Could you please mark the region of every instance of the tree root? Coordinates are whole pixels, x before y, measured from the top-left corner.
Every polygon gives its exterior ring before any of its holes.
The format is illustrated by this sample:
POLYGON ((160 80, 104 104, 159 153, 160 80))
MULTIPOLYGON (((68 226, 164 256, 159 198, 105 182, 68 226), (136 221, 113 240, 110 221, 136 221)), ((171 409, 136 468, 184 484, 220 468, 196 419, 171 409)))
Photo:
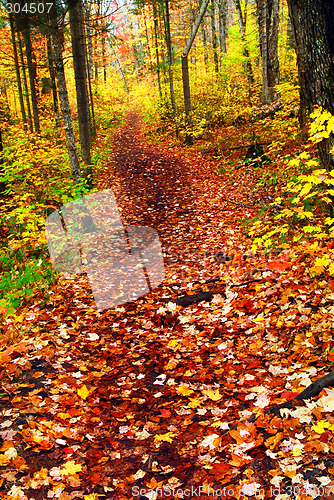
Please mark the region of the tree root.
POLYGON ((286 402, 272 406, 266 409, 264 413, 270 413, 279 414, 279 410, 285 408, 290 409, 294 407, 297 401, 301 401, 309 399, 318 396, 323 388, 327 387, 334 386, 334 370, 328 374, 318 379, 311 384, 304 390, 294 398, 286 402))

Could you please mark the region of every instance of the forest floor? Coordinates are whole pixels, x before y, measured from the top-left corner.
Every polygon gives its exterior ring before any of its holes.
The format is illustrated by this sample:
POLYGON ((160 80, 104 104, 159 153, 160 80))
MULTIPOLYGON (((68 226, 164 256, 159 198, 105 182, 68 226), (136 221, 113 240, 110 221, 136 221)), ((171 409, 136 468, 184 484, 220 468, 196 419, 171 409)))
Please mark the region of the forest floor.
POLYGON ((332 283, 313 282, 293 253, 282 256, 251 255, 241 225, 241 219, 254 217, 262 203, 269 203, 264 194, 254 194, 255 174, 252 168, 239 169, 233 180, 219 176, 199 150, 190 154, 180 146, 148 144, 142 133, 142 124, 137 115, 129 113, 125 124, 114 134, 111 158, 99 180, 99 190, 113 188, 124 225, 147 225, 158 231, 165 259, 165 279, 156 289, 136 300, 98 313, 86 277, 63 275, 53 289, 47 305, 31 301, 9 325, 7 329, 21 331, 21 337, 0 355, 1 384, 0 459, 0 499, 73 499, 238 498, 246 496, 260 498, 333 498, 334 474, 334 391, 326 388, 313 401, 294 401, 293 408, 270 413, 267 408, 292 398, 315 380, 329 371, 324 353, 332 341, 333 303, 332 283), (201 297, 208 298, 183 307, 178 299, 186 294, 201 297))

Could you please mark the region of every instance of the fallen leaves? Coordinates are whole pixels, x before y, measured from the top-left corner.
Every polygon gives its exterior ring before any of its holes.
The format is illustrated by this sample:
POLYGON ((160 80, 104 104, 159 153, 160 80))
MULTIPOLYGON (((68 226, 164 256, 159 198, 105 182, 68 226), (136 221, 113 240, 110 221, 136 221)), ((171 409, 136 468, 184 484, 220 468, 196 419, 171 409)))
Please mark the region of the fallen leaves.
MULTIPOLYGON (((230 488, 236 498, 246 495, 252 497, 263 487, 267 499, 273 487, 278 488, 282 499, 292 484, 307 487, 311 470, 316 487, 329 484, 333 476, 333 391, 325 388, 316 400, 297 402, 293 398, 326 368, 326 356, 333 348, 332 329, 333 283, 327 280, 312 282, 292 256, 269 259, 256 255, 242 260, 243 243, 237 220, 243 215, 237 205, 221 213, 221 194, 231 195, 231 186, 213 176, 211 166, 197 161, 197 171, 184 172, 191 160, 184 158, 183 167, 179 158, 140 142, 135 131, 125 151, 121 139, 115 146, 119 161, 133 151, 130 168, 120 168, 113 181, 126 223, 157 226, 166 250, 180 257, 178 261, 167 265, 166 282, 146 296, 100 314, 92 308, 92 299, 85 277, 63 277, 44 308, 32 304, 26 321, 34 321, 34 334, 0 353, 1 384, 0 461, 0 481, 8 481, 10 498, 32 498, 39 489, 43 497, 67 500, 76 497, 93 500, 103 495, 118 500, 132 497, 135 488, 145 487, 152 499, 159 488, 185 488, 203 486, 201 492, 203 499, 214 489, 230 488), (176 297, 212 291, 211 278, 216 289, 222 290, 209 302, 201 301, 183 308, 173 302, 176 297), (293 400, 292 408, 281 409, 277 416, 266 411, 285 400, 293 400), (217 252, 238 257, 219 263, 216 258, 217 252), (157 157, 165 170, 156 177, 152 161, 157 169, 157 157), (140 198, 151 210, 138 209, 135 201, 140 198)), ((239 171, 237 196, 245 196, 252 179, 248 173, 239 171)), ((26 326, 24 313, 19 325, 26 326)))

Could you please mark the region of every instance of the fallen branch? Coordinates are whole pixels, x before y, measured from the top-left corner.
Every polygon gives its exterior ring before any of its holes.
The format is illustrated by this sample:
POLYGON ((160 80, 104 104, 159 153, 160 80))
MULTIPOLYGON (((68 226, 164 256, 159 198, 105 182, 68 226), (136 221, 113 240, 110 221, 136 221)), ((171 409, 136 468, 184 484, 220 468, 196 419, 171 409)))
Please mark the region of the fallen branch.
POLYGON ((238 206, 249 208, 253 208, 257 205, 255 204, 251 205, 247 205, 242 203, 235 202, 231 200, 226 200, 228 199, 221 198, 222 201, 229 203, 231 203, 238 206))
POLYGON ((213 290, 209 292, 203 292, 201 289, 199 292, 195 294, 189 295, 186 294, 182 296, 175 299, 161 299, 162 302, 172 302, 183 307, 185 307, 194 303, 199 303, 197 302, 205 301, 209 302, 213 299, 213 295, 216 294, 223 294, 224 292, 216 290, 213 290))
POLYGON ((286 408, 290 409, 294 407, 296 401, 301 401, 309 399, 318 396, 323 388, 331 386, 334 386, 334 370, 328 374, 318 379, 311 384, 303 391, 294 398, 286 402, 267 408, 265 412, 270 413, 278 414, 280 409, 286 408))
MULTIPOLYGON (((254 146, 254 143, 251 144, 241 145, 228 148, 221 148, 222 151, 228 151, 241 149, 246 148, 253 146, 254 146)), ((256 143, 256 145, 267 145, 271 143, 264 142, 262 143, 256 143)))

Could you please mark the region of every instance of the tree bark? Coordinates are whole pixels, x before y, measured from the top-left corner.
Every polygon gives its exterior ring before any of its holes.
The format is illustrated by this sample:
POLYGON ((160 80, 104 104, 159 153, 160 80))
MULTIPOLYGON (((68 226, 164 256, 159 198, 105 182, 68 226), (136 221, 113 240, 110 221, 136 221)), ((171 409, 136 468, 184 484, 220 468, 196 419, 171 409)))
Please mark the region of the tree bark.
POLYGON ((26 99, 27 113, 30 132, 33 132, 33 126, 31 110, 30 104, 28 87, 27 82, 25 67, 24 54, 23 55, 22 43, 20 35, 20 33, 17 29, 18 42, 20 57, 22 69, 22 76, 24 91, 26 99))
POLYGON ((158 43, 158 15, 156 6, 154 2, 153 1, 152 7, 153 5, 153 10, 154 30, 154 39, 156 56, 157 72, 158 85, 160 100, 162 97, 161 83, 160 70, 159 52, 158 43))
POLYGON ((93 78, 93 51, 92 36, 92 32, 90 20, 90 15, 91 13, 90 8, 90 4, 85 2, 84 6, 85 8, 84 13, 86 30, 87 38, 88 53, 87 60, 88 69, 91 81, 93 78))
POLYGON ((40 127, 38 107, 37 100, 37 96, 35 82, 35 74, 33 62, 33 56, 31 40, 30 31, 30 22, 27 16, 22 16, 23 32, 23 36, 25 45, 28 70, 31 96, 33 115, 34 126, 36 134, 40 134, 40 127))
MULTIPOLYGON (((299 120, 304 137, 306 133, 306 123, 307 117, 315 105, 320 105, 334 116, 334 12, 332 0, 315 0, 311 2, 300 0, 288 0, 288 6, 296 44, 298 71, 300 90, 300 103, 299 120)), ((333 157, 329 152, 334 143, 333 133, 330 138, 318 143, 319 155, 324 168, 330 169, 334 167, 333 157)))
POLYGON ((165 35, 167 48, 168 58, 168 68, 170 88, 170 97, 173 115, 176 116, 176 110, 173 79, 172 62, 172 51, 171 44, 170 23, 169 4, 169 0, 165 0, 165 14, 164 18, 165 24, 165 35))
MULTIPOLYGON (((3 151, 2 137, 2 133, 0 128, 0 175, 3 175, 4 173, 3 159, 2 155, 3 151)), ((0 196, 2 196, 6 188, 6 184, 4 181, 0 181, 0 196)))
POLYGON ((247 11, 247 0, 246 0, 245 5, 245 10, 243 15, 242 11, 240 1, 241 0, 235 0, 235 4, 238 18, 239 26, 242 42, 243 55, 245 59, 244 68, 248 79, 249 87, 254 84, 254 79, 252 67, 250 57, 249 50, 247 46, 246 37, 246 33, 247 11))
POLYGON ((16 75, 18 88, 19 98, 22 117, 23 122, 24 126, 24 130, 27 131, 28 130, 27 123, 27 118, 24 104, 21 79, 17 49, 15 36, 15 32, 13 15, 9 14, 12 41, 14 57, 16 75))
POLYGON ((268 102, 268 50, 267 27, 267 0, 257 0, 258 20, 259 33, 260 45, 260 49, 262 61, 262 105, 266 105, 268 102))
POLYGON ((103 74, 103 79, 105 85, 107 81, 106 58, 105 41, 105 36, 103 32, 102 35, 101 43, 102 49, 102 56, 103 74))
POLYGON ((51 81, 53 100, 54 110, 55 124, 57 131, 58 137, 60 136, 61 128, 61 124, 60 120, 58 100, 56 82, 56 73, 54 65, 52 48, 51 37, 48 33, 47 38, 47 52, 48 64, 51 81))
POLYGON ((268 67, 267 71, 268 77, 268 93, 269 103, 277 99, 277 94, 274 87, 280 83, 280 75, 278 51, 279 14, 279 0, 268 0, 267 32, 267 40, 268 52, 267 61, 268 67))
POLYGON ((228 0, 219 0, 218 2, 219 24, 219 39, 220 49, 221 53, 226 53, 227 51, 227 47, 226 43, 228 27, 228 0))
POLYGON ((66 83, 63 60, 62 53, 62 39, 60 29, 58 25, 56 8, 55 3, 53 3, 50 11, 53 45, 55 57, 55 65, 58 84, 58 88, 64 124, 67 147, 72 175, 74 182, 78 182, 81 176, 80 169, 76 147, 71 114, 66 83))
POLYGON ((74 67, 77 101, 77 105, 81 151, 82 158, 87 167, 84 172, 84 178, 92 177, 91 156, 91 125, 88 94, 87 83, 87 73, 86 50, 84 31, 84 21, 82 5, 82 0, 68 0, 69 9, 70 25, 72 45, 73 63, 74 67))
POLYGON ((205 17, 204 15, 201 25, 202 38, 204 49, 204 62, 206 70, 207 72, 208 70, 208 62, 207 43, 206 29, 205 22, 205 17))
POLYGON ((211 0, 211 7, 210 11, 211 23, 212 43, 213 54, 214 60, 214 66, 216 74, 218 74, 219 73, 218 56, 217 50, 218 46, 218 42, 217 37, 215 19, 215 0, 211 0))
POLYGON ((191 106, 190 85, 189 80, 188 57, 189 53, 201 22, 203 18, 207 8, 209 0, 203 0, 200 9, 199 13, 192 27, 191 32, 182 53, 182 70, 183 90, 184 96, 185 112, 187 117, 191 111, 191 106))

